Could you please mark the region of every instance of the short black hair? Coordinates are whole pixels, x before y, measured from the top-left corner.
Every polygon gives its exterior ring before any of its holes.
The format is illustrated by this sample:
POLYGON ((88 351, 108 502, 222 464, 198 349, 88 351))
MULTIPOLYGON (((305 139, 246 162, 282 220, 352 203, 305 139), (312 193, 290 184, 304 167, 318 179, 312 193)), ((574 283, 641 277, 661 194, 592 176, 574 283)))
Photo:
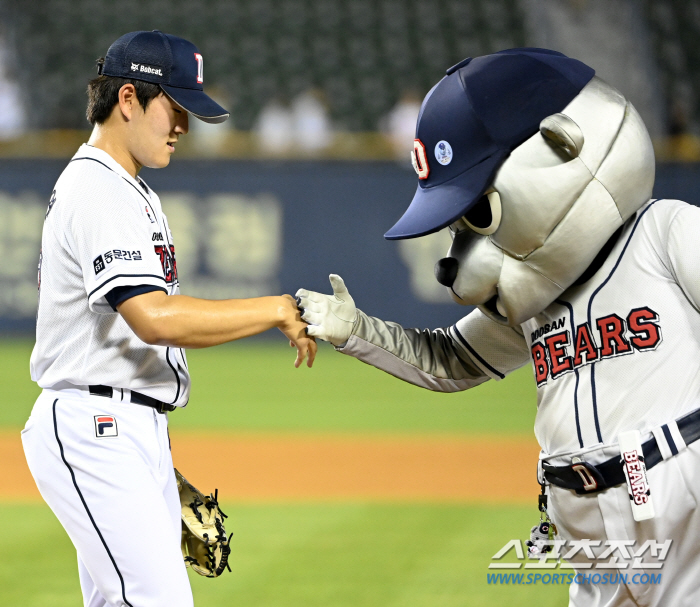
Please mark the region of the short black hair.
MULTIPOLYGON (((163 92, 159 85, 139 80, 101 75, 89 82, 87 87, 88 101, 86 115, 88 122, 92 125, 104 123, 110 115, 114 107, 118 102, 119 89, 126 84, 132 84, 135 88, 137 100, 145 111, 149 103, 163 92)), ((104 57, 97 61, 99 66, 104 63, 104 57)))

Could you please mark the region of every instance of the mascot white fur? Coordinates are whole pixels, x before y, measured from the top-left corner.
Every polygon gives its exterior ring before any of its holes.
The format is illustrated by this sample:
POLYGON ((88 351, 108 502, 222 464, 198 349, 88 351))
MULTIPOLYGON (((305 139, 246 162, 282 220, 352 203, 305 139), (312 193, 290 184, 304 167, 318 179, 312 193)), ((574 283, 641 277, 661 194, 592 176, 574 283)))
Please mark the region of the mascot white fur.
POLYGON ((340 276, 331 274, 332 296, 299 289, 297 299, 310 334, 333 343, 337 349, 420 387, 447 392, 467 389, 531 363, 538 388, 538 408, 534 430, 542 449, 537 473, 544 492, 540 502, 544 523, 551 519, 564 546, 547 549, 539 536, 535 539, 542 559, 560 557, 572 563, 581 575, 570 589, 570 605, 597 606, 700 604, 700 481, 700 210, 680 201, 650 200, 654 178, 654 156, 649 136, 639 115, 622 94, 595 76, 592 68, 558 53, 541 49, 514 49, 457 63, 426 96, 419 116, 412 159, 420 180, 416 194, 405 214, 385 236, 390 239, 419 237, 449 227, 454 241, 445 258, 438 262, 434 273, 458 304, 478 306, 450 328, 420 331, 370 317, 357 309, 340 276), (596 584, 594 575, 610 571, 610 561, 622 576, 619 584, 596 584), (639 574, 661 571, 662 583, 640 582, 639 574), (595 548, 582 550, 580 540, 593 540, 595 548))

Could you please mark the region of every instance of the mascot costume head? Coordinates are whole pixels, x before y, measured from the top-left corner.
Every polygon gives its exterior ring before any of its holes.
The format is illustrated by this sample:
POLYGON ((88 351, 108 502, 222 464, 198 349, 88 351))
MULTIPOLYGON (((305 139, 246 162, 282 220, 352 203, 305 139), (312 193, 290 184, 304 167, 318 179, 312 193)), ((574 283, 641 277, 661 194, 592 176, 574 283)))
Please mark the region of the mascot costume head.
POLYGON ((539 49, 513 49, 460 62, 427 94, 419 114, 412 160, 420 181, 414 199, 402 217, 384 236, 389 239, 415 238, 449 227, 454 241, 446 257, 436 264, 436 276, 459 304, 475 305, 497 322, 514 326, 540 313, 582 275, 618 229, 650 198, 654 179, 654 156, 650 137, 637 111, 623 95, 594 75, 594 69, 554 51, 539 49))

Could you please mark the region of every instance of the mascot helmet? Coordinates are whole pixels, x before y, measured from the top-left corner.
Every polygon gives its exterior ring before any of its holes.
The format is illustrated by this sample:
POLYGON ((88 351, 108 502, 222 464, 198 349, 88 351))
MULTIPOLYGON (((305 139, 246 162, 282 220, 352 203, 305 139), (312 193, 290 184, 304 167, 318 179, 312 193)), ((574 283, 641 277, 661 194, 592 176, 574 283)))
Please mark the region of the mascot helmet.
POLYGON ((635 109, 619 92, 596 77, 589 66, 559 53, 542 49, 514 49, 460 62, 427 94, 419 114, 412 160, 420 181, 413 201, 402 217, 384 236, 390 240, 423 236, 449 226, 454 239, 447 258, 438 263, 436 274, 458 303, 478 306, 497 322, 516 325, 541 312, 580 277, 615 231, 650 198, 654 177, 654 156, 648 132, 635 109))

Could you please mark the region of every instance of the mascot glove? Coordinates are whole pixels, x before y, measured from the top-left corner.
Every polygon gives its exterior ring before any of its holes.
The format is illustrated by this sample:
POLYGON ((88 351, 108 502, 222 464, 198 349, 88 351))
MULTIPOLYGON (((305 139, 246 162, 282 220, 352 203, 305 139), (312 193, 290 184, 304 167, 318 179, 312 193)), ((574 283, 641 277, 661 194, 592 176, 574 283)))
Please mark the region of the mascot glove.
POLYGON ((333 295, 327 295, 303 289, 299 289, 296 294, 297 303, 301 313, 301 318, 310 325, 307 328, 308 335, 330 342, 335 346, 341 346, 346 343, 352 333, 353 328, 357 315, 355 304, 346 287, 343 280, 339 275, 331 274, 329 278, 333 291, 333 295))

